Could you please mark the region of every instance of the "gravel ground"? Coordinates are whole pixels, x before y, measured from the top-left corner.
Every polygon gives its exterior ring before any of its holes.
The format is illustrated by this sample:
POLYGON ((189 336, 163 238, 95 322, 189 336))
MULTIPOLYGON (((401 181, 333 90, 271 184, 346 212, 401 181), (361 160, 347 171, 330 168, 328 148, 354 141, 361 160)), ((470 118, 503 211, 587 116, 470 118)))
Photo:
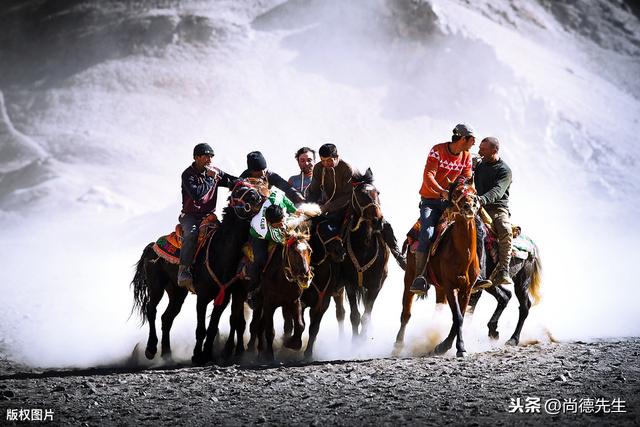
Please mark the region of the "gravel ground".
POLYGON ((21 408, 32 417, 38 409, 53 410, 53 423, 63 425, 128 425, 132 424, 229 425, 265 424, 270 425, 441 425, 449 423, 471 425, 536 425, 552 422, 574 425, 640 425, 640 338, 611 341, 537 344, 469 355, 461 359, 450 356, 297 363, 289 362, 272 366, 250 365, 191 367, 177 366, 152 369, 103 367, 83 370, 37 371, 0 358, 0 424, 16 424, 8 419, 21 408), (553 410, 554 398, 561 405, 559 410, 553 410), (519 399, 524 412, 515 410, 519 399))

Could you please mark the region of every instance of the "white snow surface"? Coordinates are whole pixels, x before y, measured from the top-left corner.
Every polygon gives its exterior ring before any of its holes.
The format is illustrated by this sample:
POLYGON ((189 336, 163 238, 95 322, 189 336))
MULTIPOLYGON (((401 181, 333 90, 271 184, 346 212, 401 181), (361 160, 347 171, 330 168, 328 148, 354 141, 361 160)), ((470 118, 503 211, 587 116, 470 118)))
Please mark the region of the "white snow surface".
MULTIPOLYGON (((502 156, 514 171, 510 203, 513 219, 539 245, 544 269, 542 302, 532 310, 523 330, 523 340, 578 339, 640 335, 639 282, 633 267, 638 258, 640 199, 637 144, 640 133, 640 97, 615 75, 640 76, 638 53, 603 47, 565 28, 547 8, 533 1, 483 2, 445 1, 253 1, 235 2, 178 2, 166 9, 142 2, 127 22, 148 36, 131 43, 132 48, 62 73, 54 65, 36 80, 0 80, 0 258, 3 273, 0 351, 14 359, 39 367, 97 365, 126 359, 136 344, 146 342, 147 329, 128 317, 133 298, 129 283, 145 244, 174 229, 180 207, 180 173, 190 164, 193 145, 206 141, 215 148, 215 165, 237 176, 244 169, 246 152, 261 150, 271 169, 286 177, 297 173, 293 152, 305 145, 316 148, 329 140, 337 145, 343 159, 362 171, 371 166, 385 213, 400 241, 418 215, 418 191, 427 154, 432 145, 449 140, 455 123, 469 122, 480 136, 499 137, 502 156), (171 36, 162 45, 152 41, 156 26, 171 36), (617 75, 592 58, 617 64, 617 75), (181 23, 196 23, 182 31, 181 23)), ((316 348, 317 358, 388 356, 392 351, 400 316, 403 273, 391 259, 390 273, 373 313, 373 325, 365 345, 345 345, 339 339, 332 305, 324 318, 316 348)), ((468 351, 481 351, 504 344, 515 327, 518 309, 514 296, 500 323, 501 340, 491 343, 485 327, 496 302, 486 294, 464 329, 468 351)), ((449 330, 450 312, 436 310, 432 293, 427 301, 416 302, 408 329, 406 354, 419 354, 425 343, 449 330)), ((178 358, 188 359, 195 336, 195 300, 189 296, 172 329, 172 343, 178 358)), ((105 22, 67 22, 60 31, 66 46, 82 46, 82 35, 112 23, 112 10, 94 1, 68 8, 89 8, 105 22)), ((630 39, 639 35, 638 19, 614 1, 617 13, 627 15, 630 39)), ((15 76, 28 71, 27 60, 12 65, 15 76)), ((25 34, 11 34, 16 46, 25 34)), ((225 191, 219 195, 219 208, 225 205, 225 191)), ((77 63, 83 63, 83 49, 78 49, 77 63)))

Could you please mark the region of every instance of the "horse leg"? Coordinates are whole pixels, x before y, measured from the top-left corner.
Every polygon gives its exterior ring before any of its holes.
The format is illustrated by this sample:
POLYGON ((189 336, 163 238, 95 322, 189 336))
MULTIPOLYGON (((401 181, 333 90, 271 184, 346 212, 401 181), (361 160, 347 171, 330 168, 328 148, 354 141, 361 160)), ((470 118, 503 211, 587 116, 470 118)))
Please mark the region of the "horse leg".
POLYGON ((293 334, 290 338, 286 340, 284 346, 290 349, 296 350, 300 350, 302 346, 302 334, 304 330, 304 322, 302 318, 302 308, 301 304, 300 299, 296 299, 286 310, 291 314, 294 325, 294 329, 293 334))
POLYGON ((310 319, 309 334, 308 343, 304 353, 305 359, 311 359, 313 355, 313 349, 317 336, 322 319, 329 306, 330 302, 330 298, 324 298, 322 301, 322 305, 316 310, 315 308, 310 310, 310 319))
MULTIPOLYGON (((405 330, 408 323, 411 317, 411 311, 414 298, 415 294, 409 291, 411 284, 412 279, 409 277, 409 273, 405 274, 403 297, 402 298, 402 306, 403 306, 401 314, 401 325, 396 337, 395 345, 397 350, 401 349, 403 344, 405 334, 405 330)), ((407 270, 413 273, 410 267, 411 263, 407 262, 407 270)))
POLYGON ((274 356, 273 343, 275 335, 273 316, 276 308, 271 306, 265 306, 263 310, 263 314, 262 318, 263 322, 263 331, 265 335, 266 341, 266 349, 264 353, 264 358, 268 361, 274 361, 274 356))
POLYGON ((149 301, 146 307, 146 315, 149 326, 149 334, 145 352, 145 357, 150 360, 154 358, 157 351, 157 345, 158 341, 155 322, 157 313, 157 307, 164 293, 164 286, 158 285, 150 289, 149 301))
POLYGON ((258 302, 255 307, 253 311, 252 318, 250 325, 250 337, 249 341, 247 345, 247 350, 254 352, 256 349, 256 342, 261 343, 260 335, 262 330, 261 325, 262 309, 262 305, 258 302))
POLYGON ((243 355, 245 351, 244 342, 244 333, 246 329, 246 322, 244 310, 244 303, 246 300, 246 294, 241 294, 237 296, 238 301, 237 304, 234 300, 234 304, 232 307, 232 313, 235 313, 236 346, 235 351, 235 356, 239 358, 243 355))
POLYGON ((361 316, 359 312, 356 294, 355 290, 350 287, 346 289, 350 307, 350 319, 352 327, 352 340, 355 341, 359 336, 359 331, 361 316))
POLYGON ((456 344, 457 350, 456 357, 464 357, 466 354, 463 337, 463 332, 464 314, 469 303, 471 287, 473 283, 471 283, 468 288, 462 290, 462 292, 459 292, 457 296, 457 310, 459 317, 459 323, 457 329, 457 337, 456 344))
MULTIPOLYGON (((244 311, 244 300, 241 296, 234 292, 231 294, 231 312, 229 320, 230 328, 229 335, 225 344, 223 352, 223 359, 229 361, 234 351, 235 343, 236 335, 241 336, 238 332, 239 327, 244 331, 245 326, 244 311)), ((243 343, 239 343, 242 348, 241 354, 244 350, 243 343)), ((239 338, 240 341, 243 338, 239 338)))
POLYGON ((380 281, 378 285, 375 289, 370 289, 365 293, 364 302, 364 306, 365 310, 361 320, 362 326, 360 334, 362 338, 367 338, 368 328, 370 323, 372 310, 376 300, 379 292, 385 279, 385 276, 383 276, 380 281))
POLYGON ((165 311, 161 317, 162 325, 162 335, 161 356, 165 359, 171 359, 170 332, 174 320, 180 311, 188 292, 185 288, 177 287, 173 287, 171 292, 169 292, 169 303, 165 311))
POLYGON ((283 306, 282 309, 283 321, 284 319, 283 338, 285 339, 291 337, 293 333, 294 327, 294 314, 290 311, 288 307, 283 306))
POLYGON ((499 333, 497 329, 499 319, 507 305, 512 295, 510 291, 505 288, 501 285, 497 285, 485 290, 490 294, 497 300, 497 305, 495 310, 492 316, 487 325, 489 330, 487 335, 492 339, 497 340, 499 337, 499 333))
POLYGON ((438 355, 446 353, 451 347, 454 339, 459 335, 459 331, 462 323, 463 318, 456 294, 458 292, 451 289, 447 291, 446 295, 452 315, 453 321, 449 334, 444 340, 435 347, 434 353, 438 355))
POLYGON ((205 320, 206 322, 206 311, 208 303, 207 299, 198 295, 196 306, 197 317, 196 338, 196 343, 193 352, 192 359, 192 363, 197 364, 202 364, 203 360, 202 345, 204 341, 206 333, 205 320))
POLYGON ((344 320, 346 315, 346 311, 344 307, 344 287, 340 288, 333 297, 336 309, 336 317, 338 324, 339 338, 342 339, 344 338, 344 320))
POLYGON ((517 281, 515 285, 516 296, 517 296, 519 303, 519 316, 516 328, 513 334, 510 339, 505 344, 514 346, 519 344, 520 336, 523 325, 525 321, 528 316, 530 307, 532 303, 529 297, 528 292, 528 285, 520 283, 523 281, 517 281))
POLYGON ((213 345, 216 337, 218 333, 218 328, 221 316, 229 302, 230 295, 226 295, 225 299, 221 305, 216 306, 214 305, 209 321, 209 324, 206 331, 206 335, 203 348, 203 359, 205 363, 213 360, 213 345))

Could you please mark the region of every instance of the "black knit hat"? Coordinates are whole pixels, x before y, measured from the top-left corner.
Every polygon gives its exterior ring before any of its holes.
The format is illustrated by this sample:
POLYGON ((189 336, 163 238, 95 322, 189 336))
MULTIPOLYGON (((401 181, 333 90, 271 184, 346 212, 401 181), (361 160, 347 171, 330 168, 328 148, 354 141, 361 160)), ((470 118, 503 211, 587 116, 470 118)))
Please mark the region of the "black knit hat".
POLYGON ((195 156, 204 155, 209 155, 214 156, 214 152, 211 146, 205 143, 200 143, 195 146, 193 152, 194 158, 195 156))
POLYGON ((280 206, 276 205, 271 205, 265 209, 264 217, 270 224, 281 221, 284 217, 284 210, 280 206))
POLYGON ((264 157, 261 152, 257 151, 253 151, 255 152, 250 152, 247 156, 247 167, 249 171, 257 171, 266 169, 267 167, 266 159, 264 157))
POLYGON ((334 158, 338 157, 338 153, 337 148, 334 144, 328 143, 326 143, 321 146, 319 150, 319 155, 322 157, 330 157, 334 158))

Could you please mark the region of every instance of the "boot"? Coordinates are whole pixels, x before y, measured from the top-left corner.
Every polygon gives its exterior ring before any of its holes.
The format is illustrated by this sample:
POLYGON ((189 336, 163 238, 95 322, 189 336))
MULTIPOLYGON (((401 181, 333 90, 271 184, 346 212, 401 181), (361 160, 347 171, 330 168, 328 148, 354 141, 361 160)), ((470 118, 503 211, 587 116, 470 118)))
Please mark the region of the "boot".
POLYGON ((509 274, 508 270, 504 268, 499 268, 498 266, 492 275, 492 281, 497 285, 514 285, 514 283, 509 274))
POLYGON ((483 279, 479 277, 478 277, 476 281, 472 287, 472 293, 474 293, 480 290, 486 289, 491 287, 492 285, 493 287, 493 283, 491 280, 487 279, 483 279))
POLYGON ((426 295, 430 287, 430 285, 426 277, 425 272, 425 268, 428 258, 428 254, 420 251, 415 251, 416 269, 416 277, 413 281, 409 290, 411 292, 420 295, 426 295))
POLYGON ((183 265, 179 265, 177 280, 179 286, 185 288, 191 292, 191 293, 195 293, 195 290, 193 286, 193 278, 190 270, 190 266, 183 265))

